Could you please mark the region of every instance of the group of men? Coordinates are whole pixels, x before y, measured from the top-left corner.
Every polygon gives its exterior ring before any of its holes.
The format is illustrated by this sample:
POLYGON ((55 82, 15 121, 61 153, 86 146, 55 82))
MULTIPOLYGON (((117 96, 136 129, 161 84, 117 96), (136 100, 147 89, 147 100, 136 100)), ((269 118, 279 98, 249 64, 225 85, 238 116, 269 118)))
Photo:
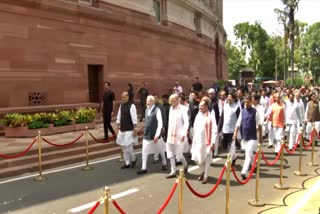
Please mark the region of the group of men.
MULTIPOLYGON (((245 179, 250 168, 257 145, 263 141, 263 137, 268 133, 269 148, 274 146, 276 155, 281 147, 281 140, 285 132, 288 131, 289 149, 292 149, 296 140, 299 127, 307 125, 306 132, 306 138, 311 132, 311 123, 315 123, 317 134, 320 130, 319 91, 315 90, 311 93, 301 89, 281 89, 275 90, 267 96, 265 89, 243 96, 242 90, 228 92, 223 90, 218 92, 212 88, 203 93, 201 84, 201 90, 192 90, 187 103, 184 94, 173 93, 168 100, 168 96, 162 96, 164 103, 160 104, 158 94, 148 95, 146 99, 145 120, 143 130, 137 130, 137 111, 135 105, 129 101, 127 92, 122 92, 122 103, 119 109, 116 122, 119 130, 116 139, 116 143, 122 146, 125 163, 122 168, 135 167, 137 160, 133 152, 133 145, 138 143, 137 133, 143 131, 142 154, 142 167, 136 174, 144 174, 148 172, 147 166, 148 154, 155 154, 155 158, 160 154, 162 162, 161 170, 167 170, 167 158, 171 167, 170 173, 166 178, 175 178, 177 173, 176 162, 181 162, 186 175, 188 171, 188 163, 183 153, 191 152, 191 159, 201 168, 201 173, 198 179, 204 184, 208 182, 208 171, 214 155, 218 155, 219 148, 231 153, 232 165, 235 165, 237 158, 236 149, 245 149, 245 159, 241 173, 242 179, 245 179)), ((111 126, 105 125, 112 133, 116 135, 111 126)), ((106 94, 111 94, 108 91, 109 83, 107 84, 106 94)), ((197 82, 198 87, 199 78, 197 82)))

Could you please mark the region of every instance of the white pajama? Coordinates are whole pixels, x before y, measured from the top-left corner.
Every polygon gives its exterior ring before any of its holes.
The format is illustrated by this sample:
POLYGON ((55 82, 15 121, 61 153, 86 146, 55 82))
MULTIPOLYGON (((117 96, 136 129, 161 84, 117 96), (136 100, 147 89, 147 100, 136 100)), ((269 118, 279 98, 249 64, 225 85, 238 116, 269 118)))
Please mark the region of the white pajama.
POLYGON ((249 169, 251 163, 253 167, 253 161, 254 161, 253 157, 254 151, 256 151, 258 143, 258 141, 256 140, 251 140, 247 141, 243 141, 243 143, 245 147, 245 158, 243 166, 241 173, 246 175, 249 169))

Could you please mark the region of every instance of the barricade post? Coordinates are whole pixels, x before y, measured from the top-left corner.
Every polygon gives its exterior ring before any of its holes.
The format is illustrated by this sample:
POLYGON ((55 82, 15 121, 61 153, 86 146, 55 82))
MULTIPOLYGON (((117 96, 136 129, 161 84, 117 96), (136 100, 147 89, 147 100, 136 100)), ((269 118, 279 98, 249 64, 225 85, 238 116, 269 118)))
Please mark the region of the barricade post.
POLYGON ((90 166, 89 163, 89 150, 88 145, 89 147, 88 142, 88 128, 86 125, 84 135, 85 135, 86 151, 86 166, 82 168, 82 170, 87 171, 94 169, 94 167, 90 166))
POLYGON ((261 144, 258 144, 258 151, 257 151, 258 153, 256 173, 256 186, 255 195, 255 199, 249 200, 248 204, 252 206, 259 207, 265 206, 265 203, 261 202, 259 199, 259 189, 260 173, 260 165, 261 157, 260 159, 261 153, 261 144))
POLYGON ((104 189, 104 214, 109 214, 109 204, 110 194, 111 190, 110 187, 106 186, 104 189))
POLYGON ((315 123, 313 123, 312 126, 312 130, 311 134, 312 132, 314 136, 311 136, 312 144, 311 158, 311 162, 307 164, 310 166, 319 166, 319 164, 314 162, 314 154, 315 140, 317 137, 317 135, 315 127, 315 123))
POLYGON ((38 161, 39 171, 39 175, 34 178, 35 181, 39 181, 39 182, 47 180, 47 178, 46 177, 42 175, 42 144, 41 146, 42 140, 41 135, 41 131, 38 131, 38 137, 37 135, 38 141, 38 161))
POLYGON ((230 214, 230 178, 231 162, 231 157, 230 152, 227 156, 227 165, 226 182, 226 203, 225 212, 226 214, 230 214))
POLYGON ((179 192, 178 207, 178 214, 182 214, 183 212, 183 191, 184 175, 184 169, 180 169, 179 174, 179 192))
POLYGON ((285 143, 284 138, 283 136, 281 140, 282 142, 280 151, 281 153, 280 168, 280 183, 278 184, 274 184, 274 188, 282 190, 286 190, 290 188, 289 187, 283 184, 283 170, 284 154, 284 149, 285 143))
POLYGON ((299 158, 299 169, 298 171, 294 171, 294 174, 298 176, 306 176, 307 174, 302 172, 302 160, 303 144, 304 143, 303 140, 304 142, 303 137, 303 128, 301 128, 300 133, 300 140, 299 144, 300 142, 299 158))

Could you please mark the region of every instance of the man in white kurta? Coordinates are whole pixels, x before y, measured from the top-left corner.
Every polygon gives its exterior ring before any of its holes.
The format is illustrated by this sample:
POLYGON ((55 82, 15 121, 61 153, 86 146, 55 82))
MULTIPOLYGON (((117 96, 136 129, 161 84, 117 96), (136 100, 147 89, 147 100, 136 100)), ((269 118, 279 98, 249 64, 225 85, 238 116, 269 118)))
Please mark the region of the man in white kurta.
POLYGON ((264 115, 266 110, 264 108, 259 102, 260 98, 259 100, 259 95, 256 95, 252 97, 252 107, 256 109, 259 115, 259 120, 260 118, 259 124, 261 124, 262 128, 262 138, 265 134, 266 126, 265 127, 264 120, 264 115))
POLYGON ((147 163, 148 155, 157 153, 158 154, 160 153, 163 165, 162 168, 163 171, 167 169, 167 162, 166 160, 164 147, 165 146, 161 145, 165 143, 161 140, 161 131, 163 126, 161 113, 160 109, 156 106, 155 105, 155 99, 153 96, 149 95, 146 101, 147 107, 145 115, 145 119, 144 136, 142 146, 142 168, 137 173, 138 175, 147 173, 147 163))
POLYGON ((169 99, 171 106, 169 112, 169 118, 168 129, 167 140, 166 144, 167 158, 170 159, 171 169, 171 173, 165 178, 175 178, 177 172, 175 159, 183 163, 185 174, 187 174, 188 165, 183 154, 183 150, 187 141, 187 134, 189 125, 188 110, 186 106, 179 104, 179 100, 178 95, 172 94, 169 99))
POLYGON ((124 169, 129 168, 131 165, 132 169, 136 164, 137 159, 134 153, 133 145, 138 143, 137 132, 136 128, 137 124, 137 111, 135 106, 133 103, 129 102, 129 97, 128 92, 123 92, 122 95, 122 102, 123 102, 120 106, 118 111, 116 123, 117 123, 118 131, 116 142, 117 144, 121 146, 123 151, 125 163, 121 168, 124 169))
POLYGON ((199 105, 199 111, 195 119, 194 125, 192 145, 191 149, 192 159, 197 165, 199 165, 202 172, 198 179, 205 185, 208 181, 208 172, 212 159, 212 152, 218 139, 217 138, 217 128, 214 109, 211 113, 209 110, 209 101, 202 100, 199 105))

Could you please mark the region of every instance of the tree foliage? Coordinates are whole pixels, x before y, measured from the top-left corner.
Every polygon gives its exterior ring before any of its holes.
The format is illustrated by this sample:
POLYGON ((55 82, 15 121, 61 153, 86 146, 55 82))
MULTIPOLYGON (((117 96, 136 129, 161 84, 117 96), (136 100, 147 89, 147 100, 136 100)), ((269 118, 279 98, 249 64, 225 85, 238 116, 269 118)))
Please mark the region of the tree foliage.
POLYGON ((229 79, 238 79, 239 77, 239 72, 241 67, 246 66, 245 57, 245 55, 238 50, 237 47, 231 44, 231 41, 228 40, 225 46, 228 57, 228 71, 229 79))
POLYGON ((246 52, 249 56, 248 61, 249 66, 253 67, 255 71, 255 76, 273 76, 274 68, 275 50, 273 46, 274 45, 272 41, 266 31, 262 27, 258 21, 253 24, 248 23, 250 22, 238 23, 234 28, 234 33, 237 39, 240 40, 241 46, 242 51, 246 52))

